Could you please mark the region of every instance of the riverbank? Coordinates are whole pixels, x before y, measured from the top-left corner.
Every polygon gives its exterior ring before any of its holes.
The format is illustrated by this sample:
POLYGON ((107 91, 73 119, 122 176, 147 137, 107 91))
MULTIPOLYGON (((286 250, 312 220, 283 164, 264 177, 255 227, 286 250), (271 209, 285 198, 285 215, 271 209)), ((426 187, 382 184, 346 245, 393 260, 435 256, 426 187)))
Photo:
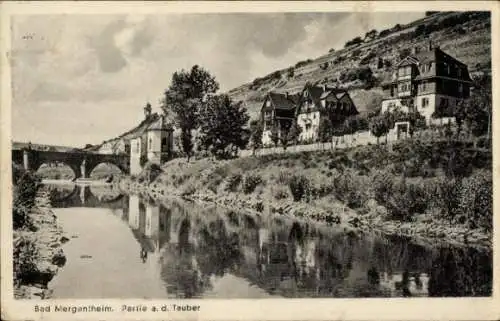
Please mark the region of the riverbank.
MULTIPOLYGON (((182 160, 174 160, 164 165, 162 169, 147 169, 137 177, 123 177, 115 184, 126 193, 145 193, 154 198, 160 198, 164 196, 176 196, 198 202, 208 202, 240 211, 253 211, 263 215, 286 215, 300 219, 314 221, 344 229, 345 231, 362 232, 378 231, 388 235, 398 235, 411 238, 418 242, 430 244, 445 243, 491 249, 491 233, 483 228, 473 228, 466 224, 460 224, 444 218, 432 192, 428 192, 424 196, 411 185, 403 196, 411 195, 416 200, 396 199, 400 201, 399 206, 411 208, 411 201, 425 203, 420 213, 407 212, 408 217, 399 220, 392 217, 396 211, 380 204, 371 193, 364 190, 380 187, 368 179, 379 179, 366 175, 349 175, 345 173, 351 169, 322 168, 319 160, 315 166, 305 168, 292 159, 277 159, 249 158, 235 160, 221 161, 199 160, 188 163, 182 160), (283 161, 288 163, 284 171, 282 165, 283 161)), ((425 189, 445 183, 446 178, 442 177, 425 178, 425 189)), ((461 186, 469 193, 477 194, 480 190, 470 190, 465 179, 461 186)), ((481 185, 476 175, 469 180, 481 185)), ((388 188, 385 193, 397 194, 388 188)))
POLYGON ((48 284, 56 274, 59 268, 63 266, 66 262, 66 258, 61 247, 63 243, 69 241, 58 224, 50 203, 50 193, 42 187, 37 190, 34 200, 34 204, 30 209, 28 214, 31 222, 31 229, 18 229, 13 231, 14 263, 14 297, 17 299, 50 299, 52 291, 48 288, 48 284))

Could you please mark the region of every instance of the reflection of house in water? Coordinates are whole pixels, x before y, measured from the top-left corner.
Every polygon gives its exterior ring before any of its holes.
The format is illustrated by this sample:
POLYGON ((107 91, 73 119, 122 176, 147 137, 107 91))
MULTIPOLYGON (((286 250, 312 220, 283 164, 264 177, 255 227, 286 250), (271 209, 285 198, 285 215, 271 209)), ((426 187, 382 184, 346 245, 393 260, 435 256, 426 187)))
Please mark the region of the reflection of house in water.
MULTIPOLYGON (((342 232, 323 233, 304 223, 299 223, 291 219, 282 219, 279 223, 273 220, 260 223, 258 216, 251 219, 242 213, 232 216, 220 209, 198 208, 191 204, 176 203, 161 205, 141 201, 138 197, 132 195, 129 199, 128 222, 139 244, 154 256, 162 280, 172 297, 196 297, 218 293, 223 283, 226 288, 236 284, 261 289, 267 293, 288 297, 378 297, 387 295, 396 296, 428 296, 429 278, 426 274, 414 272, 430 271, 435 259, 432 252, 421 246, 412 245, 406 240, 354 235, 342 232), (411 271, 403 276, 403 270, 411 271)), ((446 277, 448 268, 442 273, 435 272, 435 281, 446 277)))

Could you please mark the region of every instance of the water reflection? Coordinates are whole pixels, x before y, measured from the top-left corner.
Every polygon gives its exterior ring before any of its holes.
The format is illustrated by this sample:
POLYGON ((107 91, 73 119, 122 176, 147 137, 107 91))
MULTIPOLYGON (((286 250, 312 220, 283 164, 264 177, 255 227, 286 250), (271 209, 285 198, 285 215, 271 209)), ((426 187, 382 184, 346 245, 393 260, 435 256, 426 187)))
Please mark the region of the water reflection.
MULTIPOLYGON (((429 247, 415 244, 404 238, 375 235, 358 235, 341 231, 327 230, 308 224, 281 217, 266 219, 261 217, 208 206, 201 206, 175 199, 167 199, 160 202, 135 195, 125 196, 115 196, 116 191, 83 189, 85 203, 70 193, 58 203, 71 208, 69 199, 78 206, 121 206, 122 212, 117 214, 129 227, 140 246, 137 258, 145 264, 157 267, 158 277, 170 297, 188 298, 203 297, 259 297, 271 295, 286 297, 384 297, 394 296, 407 297, 430 296, 491 296, 492 272, 492 254, 472 248, 458 248, 450 246, 429 247)), ((154 273, 148 269, 143 273, 154 273)))

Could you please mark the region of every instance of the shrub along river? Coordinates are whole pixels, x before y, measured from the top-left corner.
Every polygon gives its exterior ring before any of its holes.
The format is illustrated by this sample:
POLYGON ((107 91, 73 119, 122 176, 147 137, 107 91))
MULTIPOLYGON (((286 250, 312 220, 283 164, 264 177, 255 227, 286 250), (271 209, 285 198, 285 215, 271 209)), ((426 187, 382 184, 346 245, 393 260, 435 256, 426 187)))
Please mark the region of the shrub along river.
POLYGON ((427 245, 414 243, 407 239, 376 234, 358 234, 282 216, 268 217, 236 212, 230 209, 176 199, 153 200, 145 196, 127 195, 109 186, 50 185, 52 204, 59 223, 70 240, 62 246, 68 260, 48 286, 53 289, 53 298, 253 298, 280 297, 361 297, 412 296, 491 296, 492 276, 492 251, 441 244, 427 245))

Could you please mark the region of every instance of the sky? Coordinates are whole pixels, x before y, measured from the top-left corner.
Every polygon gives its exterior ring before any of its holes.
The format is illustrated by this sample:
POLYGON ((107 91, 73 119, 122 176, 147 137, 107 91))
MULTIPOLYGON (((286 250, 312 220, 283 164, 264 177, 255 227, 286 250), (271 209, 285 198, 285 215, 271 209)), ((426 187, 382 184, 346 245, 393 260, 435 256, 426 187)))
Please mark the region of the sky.
POLYGON ((155 111, 159 111, 159 101, 170 82, 173 72, 198 64, 215 76, 223 92, 275 71, 293 65, 298 61, 323 55, 331 48, 341 49, 345 42, 372 29, 380 30, 415 20, 424 16, 423 12, 360 13, 335 12, 331 13, 256 13, 129 15, 22 15, 12 17, 12 61, 12 139, 16 141, 80 147, 86 144, 98 144, 134 127, 143 119, 143 107, 149 100, 155 111))

